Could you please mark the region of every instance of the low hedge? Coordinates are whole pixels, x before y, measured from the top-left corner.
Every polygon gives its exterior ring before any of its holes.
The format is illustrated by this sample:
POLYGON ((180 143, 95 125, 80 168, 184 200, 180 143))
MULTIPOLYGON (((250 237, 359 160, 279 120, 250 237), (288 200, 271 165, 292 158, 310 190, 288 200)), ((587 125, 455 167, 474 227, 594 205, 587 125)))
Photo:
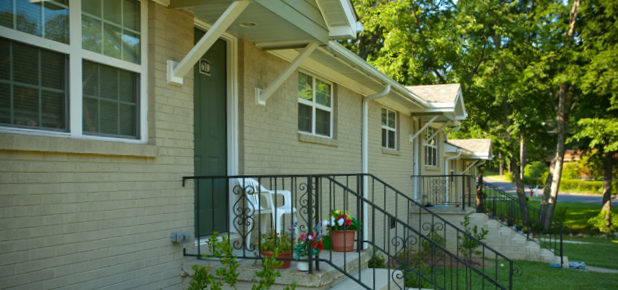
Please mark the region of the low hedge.
MULTIPOLYGON (((566 191, 583 192, 599 194, 603 194, 603 181, 588 181, 578 180, 562 179, 560 183, 560 191, 566 191)), ((612 181, 612 194, 618 194, 618 181, 612 181)))
MULTIPOLYGON (((560 184, 560 191, 563 192, 589 193, 596 194, 603 194, 603 181, 594 181, 576 180, 566 179, 562 178, 560 184)), ((541 178, 539 178, 532 180, 527 180, 526 184, 531 184, 543 186, 545 182, 545 180, 541 178)), ((612 194, 618 194, 618 181, 612 181, 612 194)))

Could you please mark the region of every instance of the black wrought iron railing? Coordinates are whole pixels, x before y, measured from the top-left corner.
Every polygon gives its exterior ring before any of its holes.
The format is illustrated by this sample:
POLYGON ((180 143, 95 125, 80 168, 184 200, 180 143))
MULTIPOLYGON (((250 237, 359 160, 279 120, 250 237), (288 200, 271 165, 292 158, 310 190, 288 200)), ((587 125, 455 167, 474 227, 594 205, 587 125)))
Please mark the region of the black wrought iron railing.
MULTIPOLYGON (((439 289, 453 288, 462 289, 481 288, 512 289, 513 277, 521 273, 521 267, 407 196, 374 176, 367 174, 337 174, 331 175, 226 176, 216 177, 183 177, 183 183, 193 179, 196 192, 196 238, 198 246, 219 225, 211 224, 213 217, 222 217, 216 213, 217 196, 230 197, 220 205, 228 209, 223 231, 234 232, 240 237, 231 243, 240 259, 261 259, 259 252, 262 242, 260 236, 271 229, 282 231, 296 222, 299 234, 310 230, 320 221, 327 219, 332 210, 341 210, 358 219, 363 225, 354 235, 354 251, 338 253, 325 249, 316 258, 312 253, 297 260, 309 262, 309 274, 320 269, 320 263, 327 263, 366 289, 373 289, 376 285, 367 285, 360 272, 354 273, 364 267, 366 251, 382 256, 387 261, 384 265, 394 279, 389 279, 389 289, 421 288, 429 287, 439 289), (472 241, 477 246, 470 248, 462 247, 472 241), (208 205, 212 209, 201 209, 208 205), (357 263, 351 267, 349 261, 357 263)), ((190 249, 184 254, 201 258, 200 246, 190 249)))
POLYGON ((413 175, 411 177, 414 183, 417 184, 419 193, 418 200, 421 204, 427 207, 442 206, 459 206, 463 208, 467 207, 471 207, 475 206, 474 193, 475 180, 473 175, 413 175))
POLYGON ((543 248, 550 250, 556 255, 560 256, 560 263, 563 264, 563 226, 561 222, 555 220, 551 217, 540 216, 541 214, 539 210, 529 205, 528 208, 530 222, 529 226, 523 223, 520 201, 515 195, 506 193, 501 189, 490 183, 483 182, 483 202, 486 214, 491 218, 498 220, 507 226, 513 227, 528 239, 536 242, 543 248), (544 217, 551 220, 549 228, 545 228, 542 223, 544 217))

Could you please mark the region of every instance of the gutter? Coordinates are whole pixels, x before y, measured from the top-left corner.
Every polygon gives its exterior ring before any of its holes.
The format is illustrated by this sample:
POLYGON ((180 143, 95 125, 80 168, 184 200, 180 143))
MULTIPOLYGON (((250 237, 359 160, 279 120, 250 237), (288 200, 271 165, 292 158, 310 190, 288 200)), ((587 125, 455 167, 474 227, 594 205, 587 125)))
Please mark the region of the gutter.
MULTIPOLYGON (((368 106, 371 101, 385 96, 390 92, 392 86, 387 85, 383 91, 379 93, 372 95, 368 96, 363 100, 362 105, 362 142, 361 146, 362 150, 361 154, 362 168, 362 173, 365 174, 369 173, 368 170, 368 106)), ((369 215, 365 214, 363 218, 363 226, 364 224, 363 236, 364 240, 368 240, 369 236, 369 227, 368 229, 369 221, 369 215)), ((368 199, 368 180, 366 176, 364 176, 363 181, 363 194, 364 198, 368 199)), ((365 202, 363 205, 363 211, 367 214, 367 205, 365 202)), ((363 248, 367 248, 369 244, 364 244, 363 248)))

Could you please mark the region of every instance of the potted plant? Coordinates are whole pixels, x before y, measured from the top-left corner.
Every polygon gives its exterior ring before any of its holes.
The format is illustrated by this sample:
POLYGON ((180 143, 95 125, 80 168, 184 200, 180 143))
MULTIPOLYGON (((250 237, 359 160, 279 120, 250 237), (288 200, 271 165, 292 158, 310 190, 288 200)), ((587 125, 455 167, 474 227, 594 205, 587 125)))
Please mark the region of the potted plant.
POLYGON ((278 268, 280 269, 289 268, 291 263, 292 253, 292 242, 293 236, 286 232, 276 233, 273 229, 271 231, 261 236, 260 249, 260 254, 269 258, 273 257, 275 250, 278 250, 279 253, 278 258, 283 260, 283 265, 278 268))
POLYGON ((325 220, 322 224, 326 224, 330 232, 331 244, 334 251, 343 252, 353 251, 356 232, 361 226, 359 222, 355 218, 350 216, 347 211, 342 212, 341 210, 332 210, 329 216, 331 221, 325 220))
MULTIPOLYGON (((308 271, 309 267, 308 261, 299 261, 299 259, 306 257, 311 253, 314 257, 318 256, 323 247, 322 237, 325 236, 321 233, 322 229, 322 223, 318 222, 311 233, 302 233, 298 238, 293 248, 293 251, 296 255, 297 265, 297 269, 301 271, 308 271)), ((293 233, 297 225, 295 222, 293 226, 290 230, 291 233, 293 233)))

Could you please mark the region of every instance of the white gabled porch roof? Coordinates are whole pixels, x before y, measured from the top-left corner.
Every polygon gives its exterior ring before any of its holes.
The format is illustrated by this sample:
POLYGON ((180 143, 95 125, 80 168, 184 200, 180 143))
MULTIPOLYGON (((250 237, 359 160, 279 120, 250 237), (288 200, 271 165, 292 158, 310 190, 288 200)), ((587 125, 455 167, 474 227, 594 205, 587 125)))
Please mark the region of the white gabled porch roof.
POLYGON ((446 141, 444 147, 445 155, 452 155, 456 154, 460 149, 461 155, 458 159, 475 160, 493 160, 493 152, 492 148, 491 139, 460 139, 458 140, 450 140, 446 141))

